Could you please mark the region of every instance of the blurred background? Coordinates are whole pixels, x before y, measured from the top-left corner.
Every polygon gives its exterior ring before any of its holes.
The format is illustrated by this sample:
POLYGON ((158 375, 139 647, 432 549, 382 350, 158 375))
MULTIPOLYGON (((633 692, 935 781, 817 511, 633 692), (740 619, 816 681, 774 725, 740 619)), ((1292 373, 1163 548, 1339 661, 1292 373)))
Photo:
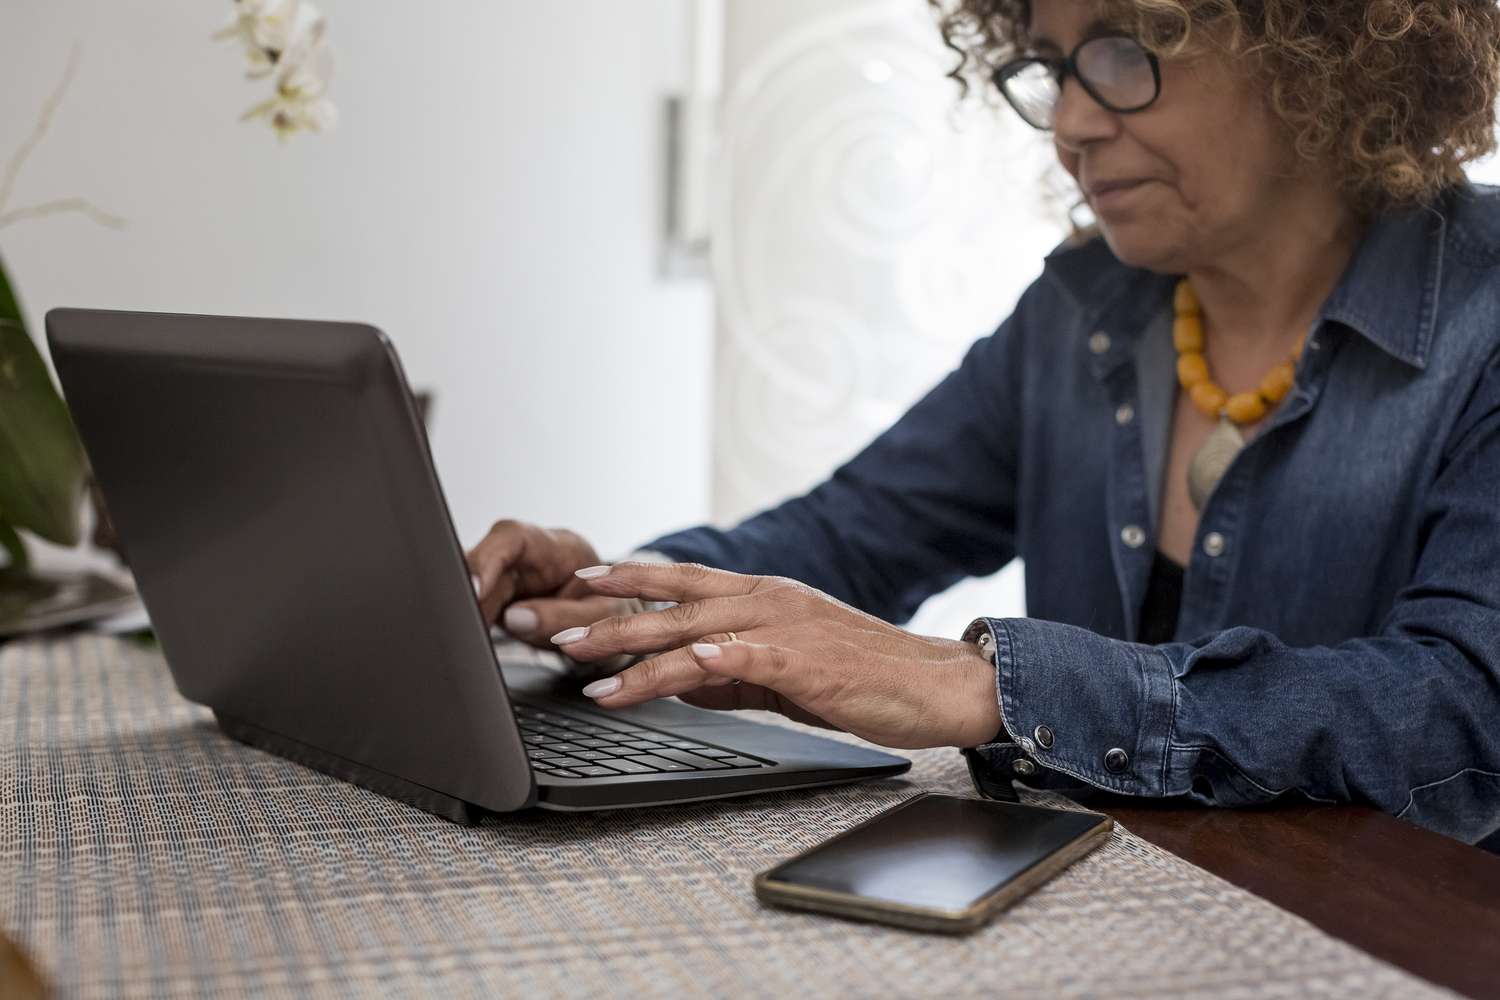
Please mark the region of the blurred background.
MULTIPOLYGON (((232 18, 231 0, 7 0, 0 15, 0 157, 22 146, 77 47, 78 72, 14 188, 13 206, 78 195, 127 222, 118 232, 74 213, 16 222, 0 231, 0 252, 36 339, 48 308, 71 306, 361 320, 380 326, 397 345, 412 384, 435 394, 431 441, 461 540, 472 544, 498 516, 578 529, 608 558, 673 528, 737 518, 810 486, 892 420, 1002 319, 1066 228, 1069 199, 1049 173, 1047 140, 994 111, 980 94, 961 102, 925 0, 578 0, 565 4, 496 0, 319 0, 335 65, 328 96, 340 113, 336 128, 279 140, 265 122, 239 120, 268 87, 246 79, 240 50, 212 36, 232 18)), ((913 627, 954 635, 975 613, 1022 614, 1019 565, 929 601, 913 627)), ((1480 179, 1500 180, 1494 161, 1475 169, 1480 179)))

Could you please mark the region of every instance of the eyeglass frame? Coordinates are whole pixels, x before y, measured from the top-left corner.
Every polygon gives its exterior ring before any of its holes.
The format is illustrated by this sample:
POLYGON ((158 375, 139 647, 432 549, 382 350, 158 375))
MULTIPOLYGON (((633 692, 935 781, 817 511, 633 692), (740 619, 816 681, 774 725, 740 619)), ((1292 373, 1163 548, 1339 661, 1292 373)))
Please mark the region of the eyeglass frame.
POLYGON ((1132 36, 1124 33, 1111 33, 1091 36, 1079 42, 1068 55, 1059 57, 1031 55, 1018 57, 1007 61, 992 72, 990 79, 1019 117, 1027 124, 1040 131, 1051 132, 1055 126, 1038 126, 1021 109, 1003 83, 1030 65, 1041 65, 1050 69, 1057 80, 1060 100, 1062 87, 1069 76, 1073 77, 1094 101, 1108 111, 1118 114, 1133 114, 1147 109, 1159 99, 1162 87, 1160 61, 1157 55, 1148 49, 1132 36), (1078 70, 1077 55, 1084 46, 1105 39, 1125 39, 1135 44, 1145 56, 1152 72, 1154 87, 1152 97, 1143 104, 1128 108, 1117 107, 1102 97, 1095 88, 1078 70))

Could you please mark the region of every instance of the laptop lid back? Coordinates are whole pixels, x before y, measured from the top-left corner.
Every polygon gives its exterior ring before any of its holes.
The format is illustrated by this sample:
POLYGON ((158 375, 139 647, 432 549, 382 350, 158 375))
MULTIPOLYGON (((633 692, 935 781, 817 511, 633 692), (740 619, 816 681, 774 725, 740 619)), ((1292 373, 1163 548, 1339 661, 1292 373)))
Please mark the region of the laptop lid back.
POLYGON ((62 386, 176 683, 184 695, 229 717, 376 771, 486 808, 508 811, 534 802, 535 789, 492 648, 430 458, 427 440, 394 352, 379 330, 359 324, 59 309, 46 315, 47 333, 62 386))

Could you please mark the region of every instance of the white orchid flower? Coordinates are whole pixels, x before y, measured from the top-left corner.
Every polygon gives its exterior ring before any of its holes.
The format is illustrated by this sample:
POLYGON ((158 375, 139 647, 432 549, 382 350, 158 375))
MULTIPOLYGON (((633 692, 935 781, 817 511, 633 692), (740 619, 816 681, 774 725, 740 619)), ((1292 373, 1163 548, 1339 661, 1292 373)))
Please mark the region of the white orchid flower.
POLYGON ((230 24, 214 36, 218 39, 237 39, 242 42, 248 66, 248 75, 253 78, 268 76, 285 60, 304 61, 308 52, 320 43, 324 28, 324 17, 313 5, 302 0, 235 0, 235 15, 230 24))
POLYGON ((285 56, 281 61, 276 80, 276 92, 273 97, 251 108, 243 117, 247 119, 265 117, 282 139, 301 131, 321 132, 333 127, 337 120, 336 107, 325 97, 332 70, 332 58, 325 45, 317 43, 300 53, 295 61, 285 56))

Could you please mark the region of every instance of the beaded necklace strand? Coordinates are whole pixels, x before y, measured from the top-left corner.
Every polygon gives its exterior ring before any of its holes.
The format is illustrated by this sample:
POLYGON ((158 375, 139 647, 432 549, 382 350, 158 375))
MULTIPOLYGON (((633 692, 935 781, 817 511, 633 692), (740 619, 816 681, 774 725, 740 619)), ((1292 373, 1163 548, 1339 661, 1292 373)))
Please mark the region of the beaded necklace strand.
POLYGON ((1177 284, 1174 295, 1173 341, 1177 354, 1177 374, 1179 382, 1197 409, 1206 416, 1218 419, 1219 425, 1190 460, 1188 470, 1189 495, 1195 509, 1200 509, 1246 442, 1239 427, 1258 422, 1287 396, 1294 384, 1296 363, 1302 352, 1304 338, 1299 339, 1288 360, 1273 367, 1263 376, 1256 390, 1230 395, 1212 379, 1204 352, 1205 339, 1201 306, 1188 279, 1183 277, 1177 284))

